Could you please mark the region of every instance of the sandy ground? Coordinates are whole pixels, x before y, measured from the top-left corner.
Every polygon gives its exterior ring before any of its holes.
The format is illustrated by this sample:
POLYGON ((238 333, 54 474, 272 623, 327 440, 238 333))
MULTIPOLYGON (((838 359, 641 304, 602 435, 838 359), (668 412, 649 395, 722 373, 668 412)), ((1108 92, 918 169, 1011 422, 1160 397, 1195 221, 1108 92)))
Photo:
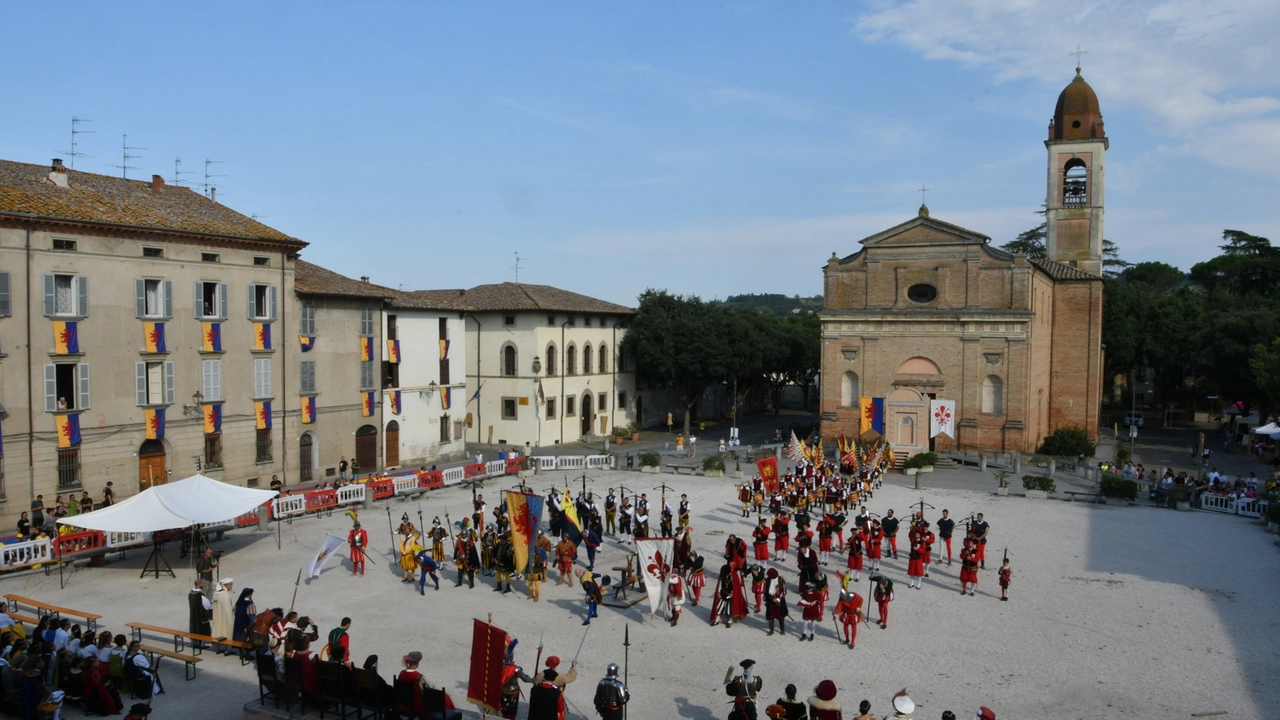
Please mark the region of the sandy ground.
MULTIPOLYGON (((888 629, 863 626, 855 650, 838 643, 829 613, 815 642, 798 642, 795 622, 786 636, 766 637, 762 615, 729 628, 708 626, 707 596, 672 629, 661 617, 650 618, 645 602, 626 610, 605 607, 590 627, 580 658, 581 678, 567 691, 571 717, 597 717, 590 706, 595 684, 609 662, 623 663, 623 628, 630 624, 631 718, 723 718, 729 712, 721 682, 726 668, 747 657, 756 660, 770 702, 791 681, 805 697, 818 681, 831 677, 848 712, 866 697, 877 717, 890 713, 889 698, 904 686, 921 707, 915 718, 937 718, 948 708, 964 718, 985 703, 1002 718, 1165 718, 1225 710, 1230 718, 1276 718, 1280 707, 1277 651, 1280 577, 1276 540, 1253 521, 1233 516, 1002 497, 976 490, 909 491, 897 476, 868 503, 872 511, 903 513, 921 499, 960 518, 981 510, 993 526, 988 563, 975 598, 959 595, 958 567, 937 566, 920 590, 906 588, 906 553, 885 566, 898 588, 888 629), (994 568, 1007 544, 1015 572, 1010 602, 1000 603, 994 568)), ((529 668, 542 635, 547 654, 571 660, 584 633, 581 593, 546 583, 541 603, 493 592, 491 578, 478 579, 476 589, 454 588, 451 566, 439 591, 420 596, 397 579, 385 509, 417 515, 417 502, 379 503, 361 515, 377 553, 365 578, 351 577, 345 559, 300 586, 297 608, 317 619, 323 635, 344 615, 353 616, 353 655, 379 654, 385 676, 410 649, 423 651, 427 676, 463 702, 472 618, 486 618, 520 638, 517 660, 529 668)), ((79 568, 60 591, 57 573, 5 579, 0 589, 104 614, 103 627, 120 632, 128 620, 185 628, 190 568, 172 556, 178 578, 138 579, 147 552, 137 551, 100 569, 79 568)), ((346 534, 350 520, 338 514, 282 525, 280 550, 274 533, 238 532, 216 545, 227 550, 221 573, 255 589, 259 608, 289 604, 295 578, 327 533, 346 534)), ((205 653, 197 681, 183 682, 180 667, 167 660, 162 666, 168 692, 154 702, 165 718, 239 718, 241 704, 257 697, 254 671, 231 658, 205 653)), ((750 521, 740 518, 730 480, 618 473, 597 473, 589 490, 633 484, 658 500, 652 487, 664 479, 694 502, 698 549, 708 557, 709 587, 728 532, 749 533, 750 521)), ((423 497, 424 517, 464 514, 470 492, 454 487, 423 497)), ((623 561, 624 547, 611 539, 596 568, 607 570, 623 561)), ((538 490, 563 479, 555 474, 536 478, 538 490)), ((492 481, 481 491, 493 502, 502 488, 492 481)), ((780 568, 793 585, 794 562, 780 568)))

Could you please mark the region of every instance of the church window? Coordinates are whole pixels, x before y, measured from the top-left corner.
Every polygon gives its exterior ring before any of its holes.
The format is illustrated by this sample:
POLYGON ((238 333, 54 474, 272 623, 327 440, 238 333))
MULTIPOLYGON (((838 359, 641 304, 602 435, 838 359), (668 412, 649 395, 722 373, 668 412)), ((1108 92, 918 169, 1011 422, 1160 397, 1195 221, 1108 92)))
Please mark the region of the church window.
POLYGON ((841 407, 851 408, 855 408, 859 406, 859 401, 860 393, 858 376, 853 371, 846 371, 842 377, 841 398, 841 407))
POLYGON ((932 285, 924 283, 920 283, 908 287, 907 294, 908 299, 914 302, 923 304, 934 301, 937 297, 937 289, 932 285))
POLYGON ((982 385, 982 389, 981 412, 989 414, 998 414, 1002 412, 1003 400, 1002 380, 997 376, 991 375, 984 378, 982 385))
POLYGON ((1087 203, 1087 168, 1084 162, 1076 157, 1067 162, 1064 168, 1063 203, 1064 207, 1084 207, 1087 203))

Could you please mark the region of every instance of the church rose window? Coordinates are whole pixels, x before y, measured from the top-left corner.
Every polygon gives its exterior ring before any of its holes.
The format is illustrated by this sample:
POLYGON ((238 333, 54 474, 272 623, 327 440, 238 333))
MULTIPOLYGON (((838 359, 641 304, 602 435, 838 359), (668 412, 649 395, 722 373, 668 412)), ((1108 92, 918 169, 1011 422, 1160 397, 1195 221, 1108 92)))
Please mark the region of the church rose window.
POLYGON ((920 283, 910 286, 907 292, 907 297, 912 301, 918 303, 926 303, 931 302, 937 298, 937 289, 932 285, 920 283))

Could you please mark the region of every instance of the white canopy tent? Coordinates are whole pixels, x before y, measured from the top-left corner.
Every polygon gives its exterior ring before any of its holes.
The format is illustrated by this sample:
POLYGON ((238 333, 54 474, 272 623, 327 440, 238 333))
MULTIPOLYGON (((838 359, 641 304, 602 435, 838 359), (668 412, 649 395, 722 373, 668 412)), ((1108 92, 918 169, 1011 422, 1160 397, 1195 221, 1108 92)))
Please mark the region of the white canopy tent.
POLYGON ((1277 426, 1273 421, 1264 426, 1254 429, 1254 433, 1258 435, 1264 435, 1274 437, 1280 434, 1280 426, 1277 426))
POLYGON ((180 481, 151 487, 137 495, 110 506, 92 512, 59 519, 59 523, 72 525, 76 527, 107 532, 150 532, 188 527, 196 524, 226 522, 253 510, 277 496, 276 491, 245 488, 231 485, 197 474, 180 481))

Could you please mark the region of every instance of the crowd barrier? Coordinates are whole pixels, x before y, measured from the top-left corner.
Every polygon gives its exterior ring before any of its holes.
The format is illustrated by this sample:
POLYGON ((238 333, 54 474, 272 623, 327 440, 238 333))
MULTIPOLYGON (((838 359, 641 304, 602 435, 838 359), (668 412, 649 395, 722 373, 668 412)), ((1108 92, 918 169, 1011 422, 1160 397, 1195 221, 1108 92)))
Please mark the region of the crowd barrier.
POLYGON ((555 469, 582 469, 585 465, 585 456, 557 456, 555 469))
POLYGON ((53 556, 51 540, 46 539, 30 540, 6 544, 0 547, 0 570, 12 570, 49 562, 53 556))
POLYGON ((1266 500, 1246 498, 1234 498, 1230 496, 1207 494, 1200 495, 1200 509, 1210 511, 1244 516, 1254 518, 1260 518, 1265 516, 1270 505, 1266 500))
POLYGON ((106 546, 113 549, 148 543, 151 539, 151 532, 123 532, 109 531, 105 533, 106 537, 106 546))
POLYGON ((557 467, 557 458, 553 456, 537 456, 533 458, 537 463, 538 469, 542 471, 555 470, 557 467))
POLYGON ((594 455, 586 457, 586 467, 589 469, 602 469, 614 467, 614 456, 608 455, 594 455))
POLYGON ((465 476, 464 469, 463 467, 455 467, 442 471, 444 485, 455 485, 461 483, 465 476))
POLYGON ((338 505, 345 505, 364 502, 367 487, 363 484, 354 484, 340 487, 337 491, 337 501, 338 505))
POLYGON ((415 474, 400 477, 393 478, 394 495, 400 495, 418 493, 422 491, 419 477, 415 474))

